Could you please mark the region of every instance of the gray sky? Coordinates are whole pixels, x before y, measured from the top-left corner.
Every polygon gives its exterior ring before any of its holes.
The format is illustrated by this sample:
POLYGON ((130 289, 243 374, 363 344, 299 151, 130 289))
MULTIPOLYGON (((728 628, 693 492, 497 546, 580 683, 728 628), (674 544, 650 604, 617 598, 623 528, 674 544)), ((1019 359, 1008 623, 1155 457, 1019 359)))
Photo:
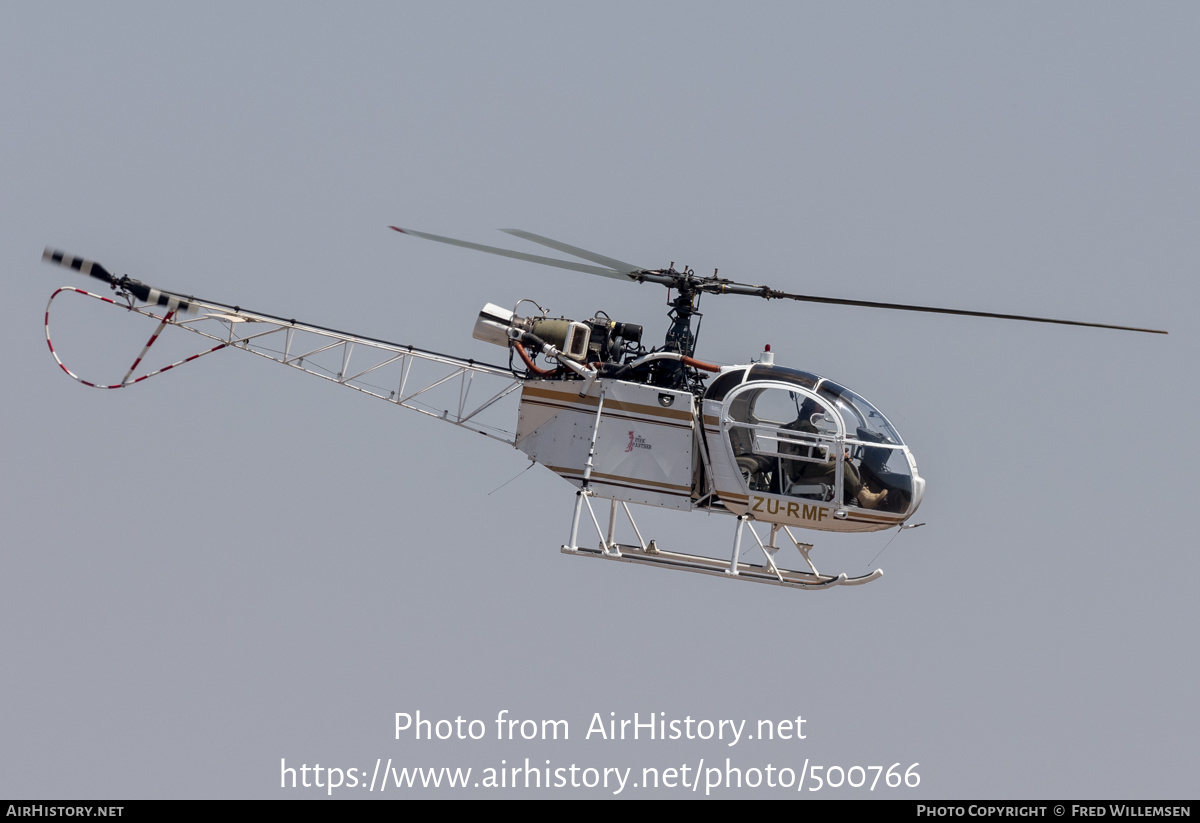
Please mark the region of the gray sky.
MULTIPOLYGON (((0 9, 0 253, 9 286, 2 333, 9 360, 0 480, 4 550, 0 554, 0 795, 37 797, 310 797, 325 790, 280 790, 280 763, 371 771, 375 765, 486 767, 615 768, 725 767, 920 766, 917 789, 826 789, 806 797, 1196 797, 1198 754, 1194 508, 1197 404, 1198 22, 1195 4, 605 4, 4 4, 0 9), (224 352, 122 392, 89 391, 62 375, 43 344, 42 310, 55 285, 89 285, 38 261, 48 243, 158 286, 489 361, 499 351, 469 337, 479 307, 531 297, 557 314, 585 318, 599 309, 662 336, 663 293, 399 237, 389 223, 503 246, 512 225, 652 267, 674 262, 785 290, 1169 328, 1170 337, 733 299, 705 301, 699 357, 744 363, 771 342, 778 362, 826 374, 876 402, 910 444, 928 484, 919 530, 898 535, 876 562, 887 575, 864 588, 805 593, 564 557, 573 488, 539 466, 491 494, 528 464, 517 451, 237 353, 224 352), (593 714, 631 720, 634 712, 673 719, 804 720, 805 740, 585 740, 593 714), (483 741, 394 739, 395 712, 487 722, 483 741), (567 719, 568 741, 496 741, 499 711, 518 719, 567 719)), ((129 362, 146 330, 91 306, 63 311, 62 340, 90 369, 129 362)), ((639 523, 658 543, 723 554, 732 540, 732 520, 645 510, 639 523)), ((894 535, 812 535, 821 570, 861 573, 894 535)), ((539 797, 611 796, 601 787, 528 790, 539 797)), ((715 788, 718 797, 791 796, 795 791, 715 788)), ((334 796, 396 797, 355 787, 334 796)), ((477 789, 486 798, 527 792, 477 789)))

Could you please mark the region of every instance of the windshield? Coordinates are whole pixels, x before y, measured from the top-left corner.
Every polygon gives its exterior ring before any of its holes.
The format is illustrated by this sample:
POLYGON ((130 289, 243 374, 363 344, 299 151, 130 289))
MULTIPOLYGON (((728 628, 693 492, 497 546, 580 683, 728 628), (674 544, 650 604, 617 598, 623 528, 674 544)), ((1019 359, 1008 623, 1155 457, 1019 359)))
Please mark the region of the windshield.
POLYGON ((848 436, 869 442, 903 445, 901 438, 884 416, 865 399, 851 391, 831 381, 823 379, 817 388, 817 393, 831 404, 842 417, 848 436))

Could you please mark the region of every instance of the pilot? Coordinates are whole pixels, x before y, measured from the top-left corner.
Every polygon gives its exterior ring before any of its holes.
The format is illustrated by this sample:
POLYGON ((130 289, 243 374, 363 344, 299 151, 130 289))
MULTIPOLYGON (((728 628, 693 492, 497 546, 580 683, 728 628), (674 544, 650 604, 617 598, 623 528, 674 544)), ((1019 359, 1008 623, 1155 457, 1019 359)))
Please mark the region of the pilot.
MULTIPOLYGON (((856 504, 865 509, 878 509, 886 500, 889 491, 872 492, 863 481, 847 450, 844 454, 843 465, 843 479, 844 499, 850 504, 856 504)), ((824 462, 788 461, 793 481, 808 480, 833 486, 836 474, 836 460, 832 458, 824 462)), ((812 420, 817 415, 824 416, 827 412, 814 400, 809 398, 799 407, 797 419, 783 428, 812 435, 820 432, 812 420)), ((780 453, 801 454, 801 445, 787 446, 781 444, 780 453)), ((811 446, 805 449, 811 457, 814 450, 811 446)))

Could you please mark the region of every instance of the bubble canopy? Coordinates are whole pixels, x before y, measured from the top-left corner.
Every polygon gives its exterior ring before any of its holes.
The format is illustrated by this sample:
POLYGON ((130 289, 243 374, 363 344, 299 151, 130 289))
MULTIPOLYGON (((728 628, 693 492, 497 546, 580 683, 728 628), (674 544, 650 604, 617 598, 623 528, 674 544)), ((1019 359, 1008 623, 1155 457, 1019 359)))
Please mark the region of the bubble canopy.
POLYGON ((716 379, 705 394, 704 400, 722 401, 729 392, 744 383, 770 381, 795 385, 814 393, 828 404, 829 409, 836 412, 841 419, 848 437, 873 443, 904 446, 899 434, 883 414, 863 397, 833 381, 808 372, 779 366, 755 365, 748 368, 728 370, 716 379))

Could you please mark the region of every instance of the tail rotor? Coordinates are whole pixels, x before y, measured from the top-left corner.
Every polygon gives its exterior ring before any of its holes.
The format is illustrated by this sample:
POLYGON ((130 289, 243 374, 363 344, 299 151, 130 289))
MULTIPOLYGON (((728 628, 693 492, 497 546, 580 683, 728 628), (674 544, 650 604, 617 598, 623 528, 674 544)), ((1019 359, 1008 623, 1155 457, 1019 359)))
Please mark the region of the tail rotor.
POLYGON ((43 261, 69 268, 108 284, 115 290, 120 290, 145 303, 167 307, 168 311, 177 314, 186 314, 195 313, 197 309, 191 298, 160 290, 145 284, 126 275, 118 278, 106 270, 101 264, 83 258, 75 257, 60 250, 45 247, 43 254, 43 261))

